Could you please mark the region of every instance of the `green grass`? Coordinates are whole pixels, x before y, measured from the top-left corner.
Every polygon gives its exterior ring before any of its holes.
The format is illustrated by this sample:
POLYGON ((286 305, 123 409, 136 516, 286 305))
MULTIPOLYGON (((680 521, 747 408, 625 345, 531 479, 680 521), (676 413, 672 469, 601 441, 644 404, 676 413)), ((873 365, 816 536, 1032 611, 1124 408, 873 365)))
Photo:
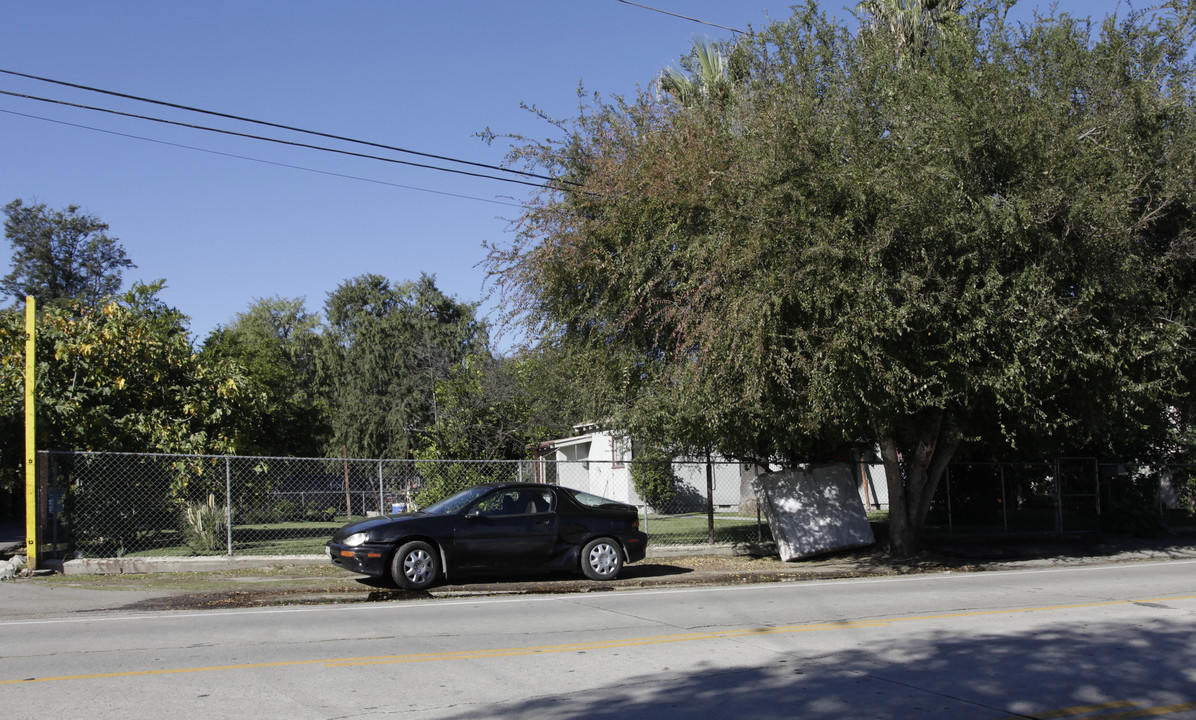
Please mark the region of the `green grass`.
MULTIPOLYGON (((678 515, 649 515, 641 520, 641 529, 648 533, 650 545, 675 545, 704 544, 709 542, 709 529, 707 516, 704 512, 678 515)), ((766 521, 761 519, 758 527, 757 518, 731 513, 716 513, 714 519, 714 543, 719 544, 736 544, 772 541, 772 537, 766 521)))
MULTIPOLYGON (((233 526, 234 555, 322 555, 324 544, 335 530, 348 522, 344 517, 331 521, 265 523, 233 526)), ((706 513, 641 516, 641 529, 647 532, 652 546, 699 545, 709 543, 706 513)), ((773 540, 767 522, 762 519, 758 529, 756 518, 735 513, 715 513, 715 544, 745 544, 773 540)), ((133 537, 123 555, 127 557, 186 557, 199 555, 182 542, 181 533, 172 529, 165 529, 133 537)), ((1050 531, 1054 530, 1054 512, 1046 511, 1037 514, 1023 511, 1010 516, 1010 531, 1014 534, 1031 530, 1050 531)), ((1171 530, 1196 529, 1196 520, 1190 511, 1167 511, 1165 521, 1171 530)), ((868 517, 878 538, 887 537, 888 512, 868 512, 868 517)), ((969 526, 955 525, 952 533, 983 532, 1003 532, 1003 526, 969 526)), ((112 548, 83 546, 82 551, 87 557, 110 557, 118 554, 112 548)), ((948 529, 945 524, 927 523, 927 535, 946 534, 948 529)), ((222 556, 225 550, 223 546, 209 555, 222 556)))
MULTIPOLYGON (((233 549, 235 555, 322 555, 324 545, 334 531, 346 523, 345 518, 330 522, 291 522, 268 524, 238 525, 233 527, 233 549)), ((640 526, 648 532, 651 544, 663 546, 672 545, 703 544, 708 542, 707 517, 703 512, 673 516, 651 515, 640 526)), ((715 517, 715 544, 740 544, 772 540, 766 521, 762 521, 758 530, 756 518, 730 513, 717 513, 715 517)), ((171 529, 155 533, 152 539, 146 539, 124 553, 124 557, 184 557, 201 555, 185 544, 179 533, 171 529)), ((82 548, 85 555, 100 557, 100 549, 82 548)), ((225 555, 223 547, 207 555, 225 555)))
MULTIPOLYGON (((269 524, 237 525, 233 527, 233 549, 235 555, 305 555, 322 554, 324 544, 336 530, 349 521, 342 518, 331 522, 289 522, 269 524)), ((197 553, 182 541, 181 534, 173 530, 162 530, 150 537, 142 538, 124 553, 123 557, 160 557, 223 556, 227 550, 225 545, 210 553, 197 553)), ((113 554, 100 548, 82 547, 85 556, 100 557, 113 554)), ((355 516, 353 520, 364 519, 355 516)))

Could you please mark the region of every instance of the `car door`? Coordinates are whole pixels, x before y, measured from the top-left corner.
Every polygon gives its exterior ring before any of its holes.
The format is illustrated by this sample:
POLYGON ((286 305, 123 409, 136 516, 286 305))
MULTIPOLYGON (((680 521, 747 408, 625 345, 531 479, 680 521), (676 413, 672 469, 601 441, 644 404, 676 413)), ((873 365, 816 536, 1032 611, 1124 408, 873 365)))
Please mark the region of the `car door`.
POLYGON ((507 488, 498 490, 475 503, 459 520, 454 535, 454 557, 458 567, 484 567, 537 566, 547 562, 556 543, 557 525, 555 494, 547 487, 543 489, 535 488, 507 488))

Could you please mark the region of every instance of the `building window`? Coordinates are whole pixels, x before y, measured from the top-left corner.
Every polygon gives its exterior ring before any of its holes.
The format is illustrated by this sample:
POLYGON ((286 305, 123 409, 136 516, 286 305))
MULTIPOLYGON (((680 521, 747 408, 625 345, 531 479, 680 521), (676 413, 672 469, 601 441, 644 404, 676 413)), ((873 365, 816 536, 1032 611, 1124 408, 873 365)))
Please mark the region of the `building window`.
POLYGON ((628 453, 628 445, 623 437, 619 436, 613 436, 611 445, 612 451, 612 469, 621 469, 625 467, 628 453))

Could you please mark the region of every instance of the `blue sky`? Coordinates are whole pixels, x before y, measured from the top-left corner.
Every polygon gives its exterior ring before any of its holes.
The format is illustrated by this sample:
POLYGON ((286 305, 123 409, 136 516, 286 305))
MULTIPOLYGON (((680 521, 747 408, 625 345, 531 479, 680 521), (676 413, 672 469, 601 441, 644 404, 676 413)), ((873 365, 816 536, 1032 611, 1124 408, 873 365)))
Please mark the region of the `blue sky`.
MULTIPOLYGON (((575 111, 577 85, 606 94, 632 93, 688 51, 693 37, 727 38, 732 33, 614 0, 443 0, 269 1, 215 0, 196 2, 62 0, 5 3, 0 68, 135 95, 476 162, 501 164, 506 145, 488 146, 475 136, 486 128, 547 138, 553 129, 519 107, 531 102, 560 118, 575 111)), ((0 95, 0 205, 16 198, 60 208, 74 203, 105 221, 138 267, 126 273, 125 281, 165 279, 163 299, 191 317, 191 333, 200 340, 260 297, 303 297, 314 312, 342 281, 368 272, 402 280, 432 273, 443 291, 470 302, 484 295, 483 242, 509 242, 509 224, 527 187, 198 131, 0 95)), ((2 90, 308 142, 313 139, 0 74, 2 90)), ((762 0, 645 0, 645 5, 739 29, 789 15, 788 3, 762 0)), ((1100 18, 1118 6, 1114 0, 1060 0, 1059 11, 1100 18)), ((1021 0, 1012 15, 1023 18, 1050 3, 1021 0)), ((822 3, 829 12, 845 17, 844 3, 822 3)))

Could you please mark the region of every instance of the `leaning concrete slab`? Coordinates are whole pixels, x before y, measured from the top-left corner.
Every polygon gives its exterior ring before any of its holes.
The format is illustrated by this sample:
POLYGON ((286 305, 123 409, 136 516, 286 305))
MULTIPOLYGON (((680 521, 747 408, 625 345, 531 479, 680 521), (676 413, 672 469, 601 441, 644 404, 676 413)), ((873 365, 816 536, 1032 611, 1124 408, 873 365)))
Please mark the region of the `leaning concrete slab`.
POLYGON ((876 541, 855 486, 854 477, 849 465, 835 464, 763 474, 753 480, 753 488, 768 521, 782 560, 789 561, 834 551, 867 546, 876 541))

